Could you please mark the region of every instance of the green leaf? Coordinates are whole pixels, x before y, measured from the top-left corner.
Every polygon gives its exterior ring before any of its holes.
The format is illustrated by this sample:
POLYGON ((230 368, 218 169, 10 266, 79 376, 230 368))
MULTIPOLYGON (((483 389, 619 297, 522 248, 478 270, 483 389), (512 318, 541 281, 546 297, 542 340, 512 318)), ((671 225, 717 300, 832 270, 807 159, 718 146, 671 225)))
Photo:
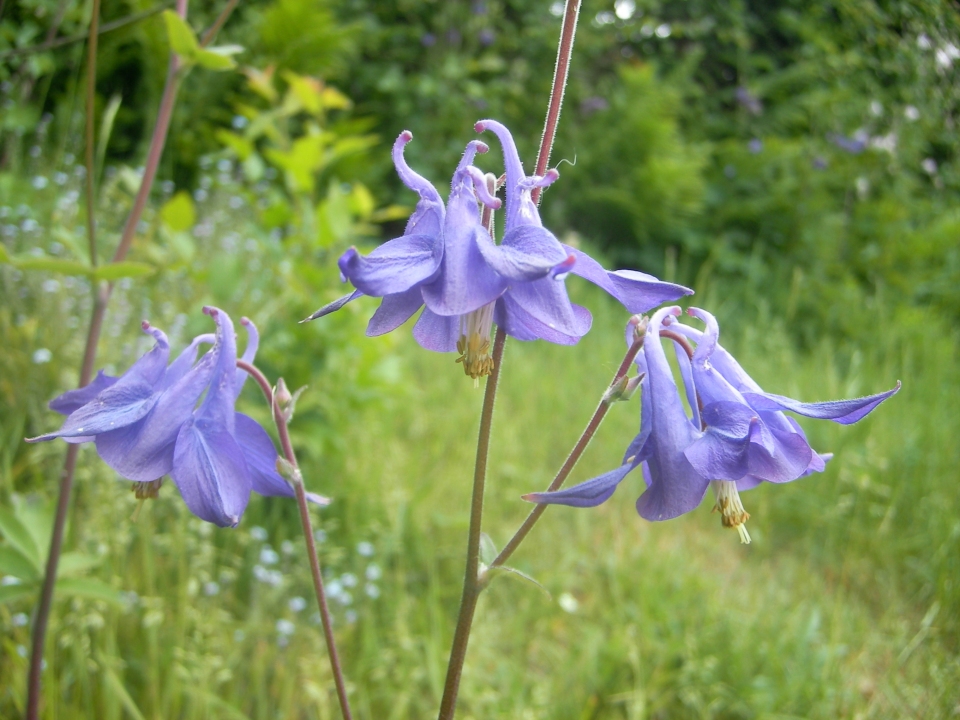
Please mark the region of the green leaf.
MULTIPOLYGON (((52 525, 53 525, 53 504, 35 499, 25 500, 19 497, 14 505, 16 517, 28 534, 37 550, 37 568, 43 568, 47 559, 52 525)), ((69 520, 64 529, 65 534, 68 534, 69 520)))
POLYGON ((236 62, 228 55, 215 52, 213 48, 208 49, 199 49, 194 57, 196 63, 201 66, 216 71, 227 70, 236 67, 236 62))
POLYGON ((494 543, 488 534, 482 532, 480 538, 480 559, 484 564, 489 565, 496 559, 498 552, 494 543))
POLYGON ((218 697, 213 693, 201 686, 197 686, 188 690, 191 696, 197 700, 199 705, 207 704, 207 710, 215 710, 216 712, 207 713, 213 716, 224 718, 228 717, 237 720, 249 720, 249 717, 239 710, 218 697))
POLYGON ((254 150, 253 143, 249 140, 235 133, 224 130, 218 130, 215 137, 223 144, 231 149, 238 157, 242 161, 246 161, 254 150))
POLYGON ((245 48, 243 46, 236 44, 230 44, 228 45, 224 45, 212 46, 205 48, 206 51, 223 56, 232 56, 244 52, 245 48))
POLYGON ((38 588, 38 584, 12 584, 0 586, 0 603, 12 602, 16 600, 30 596, 36 592, 38 588))
POLYGON ((37 546, 27 528, 16 515, 6 508, 0 507, 0 531, 8 543, 30 561, 39 572, 41 565, 40 555, 37 546))
POLYGON ((10 545, 0 545, 0 574, 12 576, 22 580, 35 582, 41 580, 41 574, 38 567, 22 553, 14 547, 10 545))
POLYGON ((91 271, 90 267, 77 261, 61 259, 45 256, 25 256, 21 254, 12 258, 12 264, 22 270, 34 270, 45 271, 67 275, 89 275, 91 271))
POLYGON ((504 566, 496 566, 498 567, 486 568, 483 572, 492 579, 497 575, 506 573, 508 577, 512 577, 516 579, 525 581, 534 585, 544 593, 548 598, 552 598, 551 594, 537 581, 525 573, 515 568, 504 566))
POLYGON ((81 573, 91 568, 98 566, 101 562, 101 558, 77 552, 69 552, 63 554, 60 559, 58 565, 57 577, 64 577, 81 573))
POLYGON ((106 152, 116 119, 117 114, 121 106, 122 101, 122 97, 118 92, 112 96, 103 112, 96 145, 95 163, 94 168, 103 168, 106 152))
POLYGON ((120 278, 129 277, 138 277, 154 273, 156 269, 155 267, 146 263, 131 261, 124 261, 122 262, 116 262, 97 267, 93 272, 93 277, 98 280, 114 281, 120 278))
POLYGON ((6 248, 3 244, 0 244, 0 263, 11 263, 11 258, 6 248))
POLYGON ((80 597, 93 600, 99 600, 119 605, 121 601, 119 592, 103 582, 90 578, 66 578, 57 580, 56 586, 57 592, 65 596, 80 597))
POLYGON ((122 682, 116 675, 111 668, 101 661, 100 665, 107 686, 130 716, 137 720, 145 720, 144 716, 124 686, 122 682))
POLYGON ((363 219, 369 218, 373 212, 376 206, 376 202, 373 196, 367 188, 362 183, 355 183, 347 199, 348 204, 351 211, 356 217, 363 219))
POLYGON ((394 220, 407 219, 413 210, 409 206, 395 205, 391 205, 384 208, 377 210, 370 215, 370 221, 375 222, 385 222, 394 220))
POLYGON ((180 191, 164 204, 160 211, 160 217, 163 223, 173 232, 182 232, 192 228, 196 221, 195 207, 192 199, 186 191, 180 191))
POLYGON ((162 13, 166 24, 169 41, 172 49, 186 62, 190 64, 196 61, 196 55, 201 49, 193 31, 184 19, 179 16, 175 11, 167 9, 162 13))

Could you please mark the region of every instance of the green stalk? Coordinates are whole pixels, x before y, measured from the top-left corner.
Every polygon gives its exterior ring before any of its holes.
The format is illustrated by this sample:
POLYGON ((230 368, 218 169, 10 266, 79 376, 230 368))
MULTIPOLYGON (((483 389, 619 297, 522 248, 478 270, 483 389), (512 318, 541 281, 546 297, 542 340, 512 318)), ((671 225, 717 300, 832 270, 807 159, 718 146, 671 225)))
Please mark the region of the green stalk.
POLYGON ((451 720, 454 715, 461 676, 477 601, 482 587, 479 575, 479 557, 483 500, 489 445, 495 400, 506 334, 498 327, 495 337, 492 358, 494 363, 492 372, 487 378, 481 416, 472 495, 466 566, 460 609, 438 718, 442 720, 451 720))
POLYGON ((269 382, 258 368, 239 359, 236 366, 248 373, 259 385, 271 407, 285 459, 292 469, 292 482, 296 496, 317 600, 329 658, 341 709, 344 720, 353 720, 347 695, 346 685, 332 627, 332 621, 326 596, 303 481, 289 435, 287 421, 275 398, 269 382))
MULTIPOLYGON (((552 493, 560 488, 586 449, 603 420, 611 404, 610 391, 618 386, 626 376, 631 364, 642 347, 644 338, 642 336, 635 340, 628 350, 603 397, 587 425, 560 469, 546 490, 552 493)), ((502 566, 516 550, 546 510, 549 505, 538 503, 491 564, 490 568, 502 566)))

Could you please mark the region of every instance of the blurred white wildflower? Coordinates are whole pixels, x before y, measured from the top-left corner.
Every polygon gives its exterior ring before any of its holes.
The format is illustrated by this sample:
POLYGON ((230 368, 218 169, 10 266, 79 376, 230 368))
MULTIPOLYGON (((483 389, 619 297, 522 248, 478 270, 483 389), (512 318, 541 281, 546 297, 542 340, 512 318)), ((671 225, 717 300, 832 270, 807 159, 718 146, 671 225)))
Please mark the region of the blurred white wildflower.
POLYGON ((616 16, 622 20, 628 20, 632 18, 636 10, 636 4, 634 0, 617 0, 614 4, 615 12, 616 16))
POLYGON ((303 611, 307 606, 307 602, 304 597, 299 596, 295 596, 288 601, 288 606, 291 612, 297 613, 303 611))
POLYGON ((559 606, 566 612, 571 614, 576 613, 579 608, 579 603, 575 597, 569 592, 564 592, 559 596, 558 601, 559 606))

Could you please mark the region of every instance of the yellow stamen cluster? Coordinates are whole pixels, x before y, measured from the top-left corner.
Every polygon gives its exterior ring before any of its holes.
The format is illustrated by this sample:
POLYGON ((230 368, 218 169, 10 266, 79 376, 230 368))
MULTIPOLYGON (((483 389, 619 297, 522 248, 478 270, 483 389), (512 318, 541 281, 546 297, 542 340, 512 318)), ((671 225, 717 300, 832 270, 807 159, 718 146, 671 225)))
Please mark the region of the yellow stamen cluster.
POLYGON ((494 364, 490 354, 491 346, 490 338, 492 327, 495 302, 491 302, 480 308, 460 317, 460 337, 457 343, 457 349, 460 354, 456 361, 463 364, 465 374, 474 379, 475 387, 480 378, 491 374, 494 368, 494 364))
POLYGON ((740 499, 735 481, 715 480, 710 482, 715 494, 716 502, 713 511, 721 513, 721 521, 724 528, 736 528, 742 544, 748 544, 752 541, 744 523, 751 517, 745 510, 740 499))
POLYGON ((465 374, 476 380, 491 374, 494 365, 490 352, 490 342, 489 337, 485 338, 473 333, 469 338, 461 334, 457 344, 457 349, 460 355, 455 361, 463 364, 465 374))
POLYGON ((156 480, 144 482, 137 482, 133 483, 132 489, 137 500, 154 499, 158 497, 160 488, 163 482, 162 477, 156 480))

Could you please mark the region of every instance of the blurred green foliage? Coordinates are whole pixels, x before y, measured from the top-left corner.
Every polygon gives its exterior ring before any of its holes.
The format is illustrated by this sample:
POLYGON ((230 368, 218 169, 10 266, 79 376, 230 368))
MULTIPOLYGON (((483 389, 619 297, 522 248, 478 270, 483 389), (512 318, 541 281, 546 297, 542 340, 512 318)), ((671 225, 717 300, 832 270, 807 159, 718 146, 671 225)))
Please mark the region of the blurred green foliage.
MULTIPOLYGON (((463 717, 562 718, 946 717, 956 712, 960 538, 956 486, 960 424, 955 323, 960 313, 960 226, 956 128, 960 22, 950 2, 839 0, 756 2, 585 1, 556 149, 561 178, 544 196, 543 218, 562 239, 594 245, 613 262, 690 284, 722 321, 725 342, 766 389, 811 400, 870 393, 904 379, 903 391, 857 428, 807 425, 814 446, 837 454, 823 475, 746 494, 755 545, 740 549, 704 509, 675 523, 649 526, 634 516, 637 481, 596 512, 553 509, 515 561, 554 595, 498 580, 481 603, 460 701, 463 717)), ((216 42, 241 45, 240 70, 212 73, 198 66, 183 80, 158 183, 123 267, 106 264, 136 190, 169 56, 161 2, 103 0, 102 22, 132 21, 101 35, 97 82, 99 269, 90 270, 82 202, 83 42, 38 49, 47 39, 83 37, 91 4, 60 0, 7 0, 0 16, 0 673, 0 716, 21 713, 31 609, 63 447, 20 442, 57 424, 45 401, 74 385, 95 282, 116 280, 98 365, 123 369, 146 348, 137 328, 142 317, 167 330, 176 346, 209 326, 198 310, 208 302, 256 321, 264 338, 257 364, 295 389, 307 384, 292 430, 308 486, 337 500, 320 518, 338 628, 359 718, 423 717, 437 707, 456 605, 479 398, 448 358, 420 352, 405 329, 378 339, 360 338, 374 301, 360 300, 318 323, 294 322, 343 293, 334 260, 350 244, 370 246, 397 231, 414 199, 391 172, 388 145, 402 129, 412 130, 409 162, 442 189, 478 118, 495 116, 513 129, 528 169, 532 167, 551 79, 560 20, 558 3, 509 0, 275 0, 240 4, 216 42)), ((335 717, 334 696, 310 599, 309 575, 298 550, 296 507, 281 499, 256 499, 236 532, 218 532, 191 518, 170 486, 132 522, 135 500, 91 452, 82 455, 67 547, 74 565, 60 582, 48 653, 49 712, 60 717, 335 717)), ((546 484, 591 410, 621 353, 622 313, 568 280, 596 314, 595 330, 575 349, 512 342, 500 395, 486 530, 502 544, 524 513, 517 496, 546 484)), ((576 473, 579 480, 608 468, 636 431, 636 410, 615 411, 576 473)), ((222 5, 206 2, 190 7, 190 31, 209 28, 222 5)), ((241 401, 244 411, 266 420, 262 401, 251 388, 241 401)), ((497 143, 482 165, 497 168, 497 143)))

